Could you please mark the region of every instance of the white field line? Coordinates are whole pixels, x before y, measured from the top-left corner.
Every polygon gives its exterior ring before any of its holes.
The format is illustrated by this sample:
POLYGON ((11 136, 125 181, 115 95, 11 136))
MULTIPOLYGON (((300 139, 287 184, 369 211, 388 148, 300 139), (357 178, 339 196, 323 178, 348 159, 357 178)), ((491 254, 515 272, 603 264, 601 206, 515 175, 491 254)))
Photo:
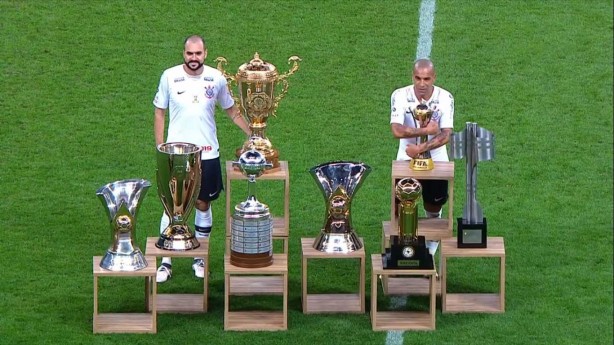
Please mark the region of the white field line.
MULTIPOLYGON (((435 9, 436 7, 435 0, 422 0, 421 2, 419 18, 419 32, 418 43, 416 53, 416 59, 425 58, 430 58, 432 43, 432 37, 434 26, 435 9)), ((403 331, 388 331, 386 338, 386 345, 403 345, 403 331)), ((391 299, 391 303, 390 307, 393 309, 402 309, 406 304, 406 299, 403 295, 402 297, 394 296, 391 299)))

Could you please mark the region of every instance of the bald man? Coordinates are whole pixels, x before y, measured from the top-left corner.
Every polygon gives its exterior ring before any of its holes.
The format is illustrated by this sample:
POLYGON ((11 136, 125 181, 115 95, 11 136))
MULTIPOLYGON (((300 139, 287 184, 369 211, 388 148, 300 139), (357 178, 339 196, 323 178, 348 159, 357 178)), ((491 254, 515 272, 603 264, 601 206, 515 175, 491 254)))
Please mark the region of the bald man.
MULTIPOLYGON (((453 132, 454 99, 451 93, 435 85, 436 73, 433 62, 428 59, 419 59, 414 64, 412 74, 413 84, 408 86, 397 89, 391 95, 391 130, 394 137, 400 139, 399 147, 396 160, 411 160, 421 153, 429 151, 433 161, 449 161, 445 146, 453 132), (413 119, 413 113, 418 104, 424 104, 434 112, 429 123, 421 128, 419 123, 413 119), (425 135, 429 137, 427 142, 418 144, 417 138, 425 135)), ((448 201, 448 180, 421 180, 423 204, 427 218, 440 218, 442 206, 448 201)), ((426 241, 430 252, 433 256, 437 250, 439 241, 426 241)))
MULTIPOLYGON (((185 142, 197 145, 202 148, 201 154, 202 164, 201 187, 195 205, 195 237, 200 238, 209 238, 212 228, 211 202, 218 198, 223 187, 215 114, 216 105, 221 107, 233 123, 245 133, 236 132, 243 138, 250 133, 249 127, 229 93, 225 77, 216 69, 204 64, 207 54, 207 47, 202 36, 192 35, 184 40, 183 63, 167 69, 162 74, 154 101, 154 136, 156 145, 164 144, 165 116, 169 114, 166 142, 185 142)), ((168 280, 172 273, 171 257, 162 257, 162 263, 157 272, 157 282, 162 283, 168 280)), ((204 259, 196 257, 192 265, 196 277, 204 279, 204 259)), ((169 225, 170 219, 163 214, 160 226, 161 233, 169 225)))

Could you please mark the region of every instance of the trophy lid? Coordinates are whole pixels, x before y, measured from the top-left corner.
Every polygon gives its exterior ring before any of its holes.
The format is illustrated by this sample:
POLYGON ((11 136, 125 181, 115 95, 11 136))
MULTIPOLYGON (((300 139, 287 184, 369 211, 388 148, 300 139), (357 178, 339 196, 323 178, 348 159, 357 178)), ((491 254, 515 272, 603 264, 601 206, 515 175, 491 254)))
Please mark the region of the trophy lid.
POLYGON ((257 52, 256 52, 253 59, 247 63, 242 64, 239 68, 237 75, 237 79, 242 79, 250 81, 259 81, 264 82, 268 81, 271 82, 276 80, 278 75, 277 69, 274 65, 262 60, 257 52))

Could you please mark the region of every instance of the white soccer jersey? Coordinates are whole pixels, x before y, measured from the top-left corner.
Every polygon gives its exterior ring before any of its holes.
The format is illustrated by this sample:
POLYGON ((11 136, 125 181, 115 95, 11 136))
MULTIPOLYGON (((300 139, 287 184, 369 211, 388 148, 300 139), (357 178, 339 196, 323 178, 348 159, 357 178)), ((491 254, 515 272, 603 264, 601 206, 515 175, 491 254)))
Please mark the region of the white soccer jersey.
MULTIPOLYGON (((413 84, 396 90, 392 93, 391 100, 391 124, 396 123, 415 128, 419 128, 419 124, 414 120, 412 111, 420 104, 414 92, 413 84)), ((453 96, 447 91, 439 87, 434 86, 433 94, 426 104, 434 112, 430 121, 437 121, 440 128, 453 128, 454 102, 453 96)), ((410 160, 411 158, 406 154, 405 149, 408 144, 417 144, 417 138, 403 138, 399 140, 399 147, 396 160, 410 160)), ((433 161, 448 161, 449 159, 445 145, 430 151, 433 161)), ((429 141, 432 137, 433 136, 429 136, 429 141)))
POLYGON ((228 109, 235 103, 227 88, 227 81, 220 71, 204 64, 202 74, 195 76, 190 75, 185 72, 182 64, 165 70, 162 74, 157 92, 153 101, 155 107, 163 109, 169 109, 169 121, 166 142, 187 142, 203 147, 201 159, 210 159, 219 157, 219 145, 215 120, 215 107, 216 103, 220 105, 222 109, 228 109))

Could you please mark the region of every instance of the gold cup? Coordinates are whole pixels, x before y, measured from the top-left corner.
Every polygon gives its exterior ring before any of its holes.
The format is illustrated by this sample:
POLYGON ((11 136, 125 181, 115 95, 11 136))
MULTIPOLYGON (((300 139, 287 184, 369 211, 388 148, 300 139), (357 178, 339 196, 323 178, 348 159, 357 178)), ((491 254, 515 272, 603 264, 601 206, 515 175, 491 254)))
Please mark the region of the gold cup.
MULTIPOLYGON (((410 169, 418 171, 426 171, 431 170, 435 167, 429 151, 424 151, 426 152, 421 153, 415 158, 410 161, 410 169)), ((426 127, 430 121, 433 114, 433 112, 426 104, 422 103, 417 106, 413 112, 414 123, 421 128, 426 127)), ((424 143, 428 140, 428 136, 424 135, 417 138, 417 143, 419 144, 424 143)))
POLYGON ((266 135, 267 121, 269 116, 275 116, 280 100, 286 95, 288 88, 287 78, 298 70, 301 59, 297 56, 291 56, 287 62, 292 65, 288 72, 279 75, 275 66, 261 59, 256 51, 253 59, 247 63, 242 64, 235 75, 228 74, 223 67, 228 61, 223 57, 216 57, 217 69, 221 71, 228 81, 228 89, 238 105, 251 130, 250 136, 242 146, 236 150, 236 156, 240 157, 244 152, 254 149, 263 153, 267 162, 273 165, 270 169, 265 172, 275 171, 279 166, 279 152, 275 149, 266 135), (239 92, 238 99, 232 91, 232 84, 236 84, 239 92), (282 90, 276 95, 275 88, 281 82, 282 90))

